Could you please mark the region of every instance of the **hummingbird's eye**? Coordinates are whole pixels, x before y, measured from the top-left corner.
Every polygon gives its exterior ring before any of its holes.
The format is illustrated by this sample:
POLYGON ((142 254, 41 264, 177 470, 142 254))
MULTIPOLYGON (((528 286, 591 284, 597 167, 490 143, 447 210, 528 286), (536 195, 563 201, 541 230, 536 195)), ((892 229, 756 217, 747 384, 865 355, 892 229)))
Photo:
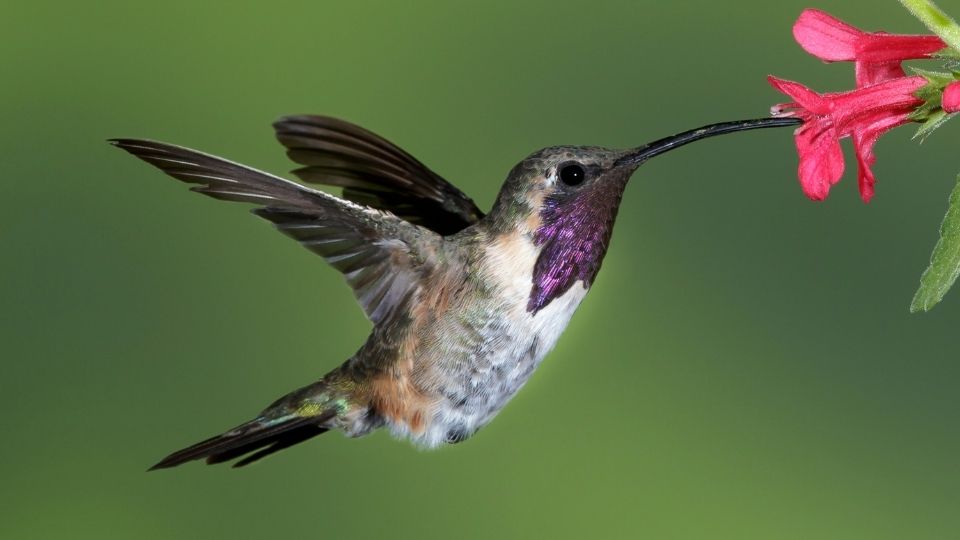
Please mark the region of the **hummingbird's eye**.
POLYGON ((558 177, 565 185, 572 186, 580 185, 585 179, 585 172, 582 166, 576 163, 571 163, 560 166, 558 177))

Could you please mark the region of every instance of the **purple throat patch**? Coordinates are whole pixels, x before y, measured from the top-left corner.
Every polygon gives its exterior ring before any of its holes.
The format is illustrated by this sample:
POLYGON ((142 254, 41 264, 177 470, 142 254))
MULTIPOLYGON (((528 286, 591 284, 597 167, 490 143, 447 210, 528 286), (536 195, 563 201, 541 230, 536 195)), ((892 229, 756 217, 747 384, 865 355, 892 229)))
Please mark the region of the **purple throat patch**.
POLYGON ((560 193, 547 198, 541 210, 541 225, 535 233, 534 242, 541 250, 533 270, 533 286, 526 311, 535 314, 555 299, 563 295, 578 281, 583 281, 585 286, 589 288, 599 271, 609 243, 626 180, 600 178, 580 191, 573 193, 560 193))

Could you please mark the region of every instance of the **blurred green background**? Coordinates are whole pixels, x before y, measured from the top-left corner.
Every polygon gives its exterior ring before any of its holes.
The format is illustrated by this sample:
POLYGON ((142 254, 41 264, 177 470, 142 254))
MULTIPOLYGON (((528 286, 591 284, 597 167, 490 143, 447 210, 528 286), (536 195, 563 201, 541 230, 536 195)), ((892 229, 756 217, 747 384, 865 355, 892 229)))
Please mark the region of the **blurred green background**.
MULTIPOLYGON (((488 207, 511 165, 539 147, 557 144, 635 145, 704 123, 760 116, 779 98, 763 80, 771 72, 829 91, 850 87, 851 66, 825 65, 805 55, 791 39, 790 26, 807 2, 778 2, 450 2, 10 3, 0 23, 0 201, 0 313, 2 432, 0 538, 399 538, 630 537, 668 539, 941 539, 960 535, 959 291, 929 315, 910 316, 907 311, 959 167, 955 143, 960 125, 949 125, 919 147, 907 127, 888 136, 878 145, 878 195, 869 206, 859 202, 853 166, 827 203, 805 200, 795 178, 796 157, 788 130, 743 134, 701 143, 645 164, 628 188, 605 269, 554 353, 497 419, 466 444, 423 453, 382 433, 355 441, 332 433, 245 470, 196 466, 149 474, 143 471, 168 452, 235 425, 283 393, 314 379, 352 354, 370 328, 338 273, 237 206, 204 199, 103 142, 111 136, 148 137, 180 143, 280 173, 291 169, 269 126, 282 114, 313 112, 349 118, 397 142, 488 207)), ((893 1, 823 0, 817 5, 866 28, 919 33, 923 28, 893 1)))

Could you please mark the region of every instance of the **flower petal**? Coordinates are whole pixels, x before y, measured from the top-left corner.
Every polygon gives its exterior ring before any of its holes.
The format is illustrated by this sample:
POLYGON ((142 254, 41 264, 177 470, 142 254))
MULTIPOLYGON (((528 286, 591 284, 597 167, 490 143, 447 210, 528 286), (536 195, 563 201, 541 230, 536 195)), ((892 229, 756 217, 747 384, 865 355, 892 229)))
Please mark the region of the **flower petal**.
POLYGON ((859 88, 876 84, 898 78, 905 77, 905 72, 901 65, 900 61, 880 62, 873 62, 857 61, 855 65, 856 77, 856 86, 859 88))
POLYGON ((773 76, 768 76, 768 82, 777 90, 787 95, 796 101, 796 105, 813 113, 819 115, 828 114, 831 109, 829 101, 824 96, 813 91, 800 83, 783 79, 773 76))
POLYGON ((894 79, 861 88, 854 91, 827 95, 827 99, 832 102, 833 116, 841 136, 852 133, 854 126, 872 113, 883 110, 889 111, 896 110, 906 107, 915 108, 923 102, 913 94, 927 83, 925 78, 918 76, 894 79))
POLYGON ((856 45, 856 57, 857 61, 874 62, 885 62, 924 59, 946 47, 945 43, 938 37, 934 35, 901 35, 878 32, 866 34, 859 39, 856 45))
POLYGON ((853 61, 856 56, 858 39, 866 33, 845 23, 825 12, 814 9, 805 9, 793 26, 793 35, 802 48, 810 54, 825 61, 853 61))
POLYGON ((841 147, 836 131, 832 127, 821 130, 817 124, 806 124, 797 131, 795 141, 800 160, 798 174, 801 186, 806 196, 815 201, 821 201, 826 198, 832 185, 838 182, 844 173, 844 161, 841 147))
POLYGON ((869 202, 874 194, 875 177, 871 169, 876 160, 873 148, 880 136, 892 129, 909 122, 909 117, 912 111, 909 107, 897 112, 883 111, 864 121, 853 133, 853 138, 858 165, 858 183, 861 196, 864 202, 869 202))

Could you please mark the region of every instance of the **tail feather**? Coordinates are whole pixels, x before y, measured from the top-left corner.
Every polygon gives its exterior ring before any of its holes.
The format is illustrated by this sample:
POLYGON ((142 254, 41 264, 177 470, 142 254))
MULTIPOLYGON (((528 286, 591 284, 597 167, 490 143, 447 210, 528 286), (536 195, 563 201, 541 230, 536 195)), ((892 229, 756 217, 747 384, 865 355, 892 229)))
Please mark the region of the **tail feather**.
POLYGON ((308 425, 293 430, 276 439, 270 446, 261 449, 247 456, 233 464, 234 469, 246 466, 274 453, 299 443, 326 432, 327 428, 314 425, 308 425))
POLYGON ((205 459, 208 464, 222 463, 253 453, 235 464, 234 467, 242 467, 273 453, 321 434, 329 430, 324 424, 335 416, 335 411, 328 411, 320 415, 310 416, 289 415, 274 419, 260 418, 241 425, 231 430, 171 454, 149 469, 153 470, 174 467, 190 461, 205 459))

